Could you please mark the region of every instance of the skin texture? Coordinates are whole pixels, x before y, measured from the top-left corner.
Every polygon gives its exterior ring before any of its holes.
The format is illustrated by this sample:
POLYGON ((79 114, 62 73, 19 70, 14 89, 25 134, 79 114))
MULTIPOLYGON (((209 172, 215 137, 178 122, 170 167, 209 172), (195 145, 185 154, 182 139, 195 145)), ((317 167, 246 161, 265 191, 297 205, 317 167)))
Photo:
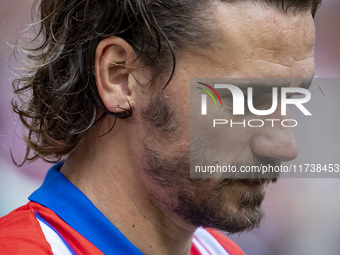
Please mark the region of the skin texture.
MULTIPOLYGON (((188 47, 179 54, 175 75, 162 94, 156 89, 150 90, 142 84, 147 84, 150 78, 149 71, 138 62, 130 45, 120 38, 114 37, 106 38, 98 45, 95 65, 98 90, 104 104, 111 112, 120 112, 122 108, 129 108, 129 101, 133 111, 133 117, 123 120, 118 120, 113 130, 103 137, 99 137, 110 129, 114 121, 113 117, 108 117, 91 128, 81 145, 69 158, 63 166, 62 171, 68 179, 87 195, 94 204, 131 242, 145 254, 189 254, 193 232, 200 225, 222 228, 232 233, 257 226, 263 215, 260 207, 264 194, 264 190, 251 190, 245 185, 239 182, 224 184, 217 180, 206 180, 196 183, 190 180, 188 167, 190 134, 189 107, 190 77, 264 78, 311 78, 314 72, 314 23, 310 12, 283 13, 274 9, 246 1, 240 1, 235 3, 214 3, 207 10, 214 18, 212 29, 217 33, 216 41, 209 47, 202 49, 188 47), (164 121, 164 116, 171 116, 171 121, 164 121), (207 214, 212 216, 212 220, 208 221, 207 214), (112 64, 124 62, 124 66, 112 64), (245 206, 244 201, 252 203, 245 206)), ((228 136, 224 152, 226 163, 254 162, 256 158, 284 161, 292 160, 297 154, 295 139, 291 129, 279 127, 240 130, 228 136)), ((270 117, 281 119, 278 110, 270 117)))

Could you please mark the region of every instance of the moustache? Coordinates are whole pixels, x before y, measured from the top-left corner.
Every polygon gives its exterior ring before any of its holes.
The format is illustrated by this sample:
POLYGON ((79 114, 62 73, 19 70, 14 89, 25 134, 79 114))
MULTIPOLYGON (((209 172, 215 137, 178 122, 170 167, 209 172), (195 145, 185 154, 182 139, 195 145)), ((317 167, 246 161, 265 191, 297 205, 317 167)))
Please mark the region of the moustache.
POLYGON ((251 182, 255 184, 273 183, 277 182, 280 175, 280 171, 279 170, 282 165, 282 162, 278 160, 270 158, 259 157, 255 157, 251 160, 246 162, 239 162, 233 165, 234 172, 232 171, 225 173, 218 178, 222 178, 220 182, 221 185, 228 185, 231 183, 239 181, 244 181, 251 182))

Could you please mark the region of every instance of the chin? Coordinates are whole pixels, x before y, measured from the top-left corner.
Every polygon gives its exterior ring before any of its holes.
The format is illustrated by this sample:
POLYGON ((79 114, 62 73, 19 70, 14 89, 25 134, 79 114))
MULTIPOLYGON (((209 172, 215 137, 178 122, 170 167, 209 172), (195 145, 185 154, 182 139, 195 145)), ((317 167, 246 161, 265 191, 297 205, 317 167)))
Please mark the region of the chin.
POLYGON ((198 195, 195 197, 179 196, 180 201, 177 208, 175 209, 175 213, 186 219, 188 221, 195 226, 200 226, 208 228, 213 228, 225 231, 231 234, 238 233, 246 231, 250 231, 260 226, 261 221, 264 217, 264 213, 261 207, 265 194, 265 190, 259 190, 246 187, 245 188, 236 184, 225 186, 224 188, 210 192, 206 190, 205 194, 198 195))

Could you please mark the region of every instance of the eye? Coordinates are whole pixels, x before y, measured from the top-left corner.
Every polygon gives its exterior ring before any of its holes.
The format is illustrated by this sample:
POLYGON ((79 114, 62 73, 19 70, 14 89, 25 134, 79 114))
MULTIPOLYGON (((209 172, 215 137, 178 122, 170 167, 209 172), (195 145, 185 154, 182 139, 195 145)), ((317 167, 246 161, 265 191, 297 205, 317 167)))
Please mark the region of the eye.
POLYGON ((305 98, 306 96, 305 94, 299 93, 289 93, 288 95, 287 93, 287 98, 290 99, 298 99, 305 98))
MULTIPOLYGON (((271 93, 258 92, 260 93, 254 93, 252 99, 252 103, 255 108, 259 110, 265 109, 269 107, 273 104, 273 100, 272 95, 271 93)), ((249 95, 247 94, 245 94, 245 105, 249 104, 248 103, 248 99, 249 95)))

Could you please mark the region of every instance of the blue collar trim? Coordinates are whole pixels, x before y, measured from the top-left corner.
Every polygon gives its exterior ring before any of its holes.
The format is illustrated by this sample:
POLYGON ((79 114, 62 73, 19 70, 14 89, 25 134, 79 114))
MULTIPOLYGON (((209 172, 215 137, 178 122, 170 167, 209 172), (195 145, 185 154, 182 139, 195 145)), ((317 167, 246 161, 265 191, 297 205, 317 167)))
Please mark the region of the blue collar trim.
POLYGON ((54 212, 71 227, 83 236, 106 255, 126 254, 133 255, 142 255, 142 252, 137 249, 93 204, 82 192, 69 181, 59 171, 63 163, 58 163, 49 170, 41 187, 32 194, 29 198, 29 200, 40 204, 50 209, 54 212))

